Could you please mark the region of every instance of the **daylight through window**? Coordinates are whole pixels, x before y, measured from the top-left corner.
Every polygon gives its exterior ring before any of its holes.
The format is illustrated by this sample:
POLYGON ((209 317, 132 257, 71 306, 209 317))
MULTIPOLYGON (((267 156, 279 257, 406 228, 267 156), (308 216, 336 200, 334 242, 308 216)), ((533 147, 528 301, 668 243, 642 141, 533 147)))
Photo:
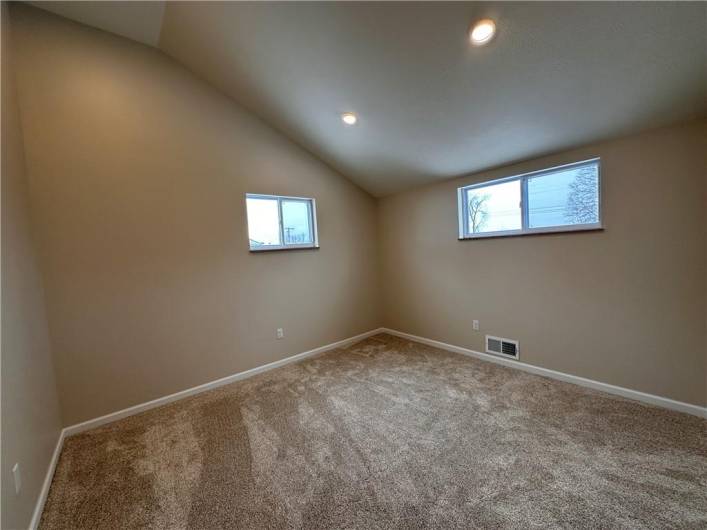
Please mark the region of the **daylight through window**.
POLYGON ((559 167, 467 186, 458 189, 459 209, 459 238, 474 238, 562 231, 590 230, 601 228, 600 179, 600 163, 598 158, 559 167))
POLYGON ((314 248, 318 247, 316 224, 316 213, 314 199, 265 195, 246 194, 247 215, 249 239, 249 246, 251 251, 305 248, 314 248))

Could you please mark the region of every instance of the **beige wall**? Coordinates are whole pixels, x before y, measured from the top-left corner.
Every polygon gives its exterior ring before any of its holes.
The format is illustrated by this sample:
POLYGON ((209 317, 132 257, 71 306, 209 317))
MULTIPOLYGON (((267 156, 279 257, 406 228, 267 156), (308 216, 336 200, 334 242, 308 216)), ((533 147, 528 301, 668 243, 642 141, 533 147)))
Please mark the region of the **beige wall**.
POLYGON ((707 122, 703 121, 591 146, 418 189, 381 200, 379 207, 380 241, 384 295, 384 326, 483 352, 484 333, 520 340, 521 361, 694 404, 706 404, 705 313, 706 266, 705 199, 707 176, 707 122), (603 200, 605 231, 596 232, 458 241, 456 189, 463 185, 595 157, 602 157, 603 200), (472 319, 480 320, 481 332, 472 331, 472 319))
POLYGON ((17 73, 29 171, 46 282, 49 317, 64 424, 72 424, 358 334, 378 326, 376 246, 376 203, 371 197, 157 50, 20 5, 13 5, 13 30, 19 46, 17 73), (316 197, 321 249, 249 254, 244 207, 245 192, 316 197), (285 328, 285 340, 275 340, 277 327, 285 328))
POLYGON ((14 58, 9 37, 7 7, 3 1, 2 6, 2 148, 1 156, 2 300, 1 350, 2 452, 1 478, 2 490, 2 529, 27 528, 58 437, 61 425, 45 310, 42 282, 37 263, 30 222, 23 144, 11 62, 14 58), (22 487, 19 496, 15 494, 12 467, 19 462, 22 478, 22 487))
POLYGON ((19 45, 17 70, 34 216, 45 278, 49 317, 64 425, 72 424, 360 333, 381 325, 483 351, 483 333, 520 339, 522 361, 696 404, 707 403, 706 248, 705 122, 613 141, 419 189, 377 201, 158 51, 21 5, 13 5, 13 30, 19 45), (456 188, 461 185, 601 155, 606 231, 457 242, 456 188), (247 192, 290 194, 317 198, 321 250, 254 254, 248 253, 243 195, 247 192), (482 332, 471 331, 471 319, 481 320, 482 332), (275 340, 275 328, 284 327, 286 339, 275 340))

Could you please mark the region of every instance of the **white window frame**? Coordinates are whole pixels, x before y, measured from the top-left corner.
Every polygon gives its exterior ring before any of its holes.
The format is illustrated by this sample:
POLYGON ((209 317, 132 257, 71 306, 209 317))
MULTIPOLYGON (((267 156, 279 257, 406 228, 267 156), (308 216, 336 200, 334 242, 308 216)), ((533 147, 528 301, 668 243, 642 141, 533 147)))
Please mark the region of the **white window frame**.
POLYGON ((274 195, 246 193, 246 221, 249 252, 263 252, 281 250, 314 249, 319 248, 318 232, 317 227, 316 202, 314 198, 274 195), (255 199, 259 199, 276 200, 278 207, 278 222, 281 245, 264 245, 256 247, 251 246, 250 241, 250 231, 248 226, 247 201, 248 198, 255 199), (282 200, 302 202, 308 204, 309 212, 309 228, 312 235, 312 243, 292 244, 285 243, 282 209, 282 200))
POLYGON ((459 240, 515 236, 535 234, 584 231, 600 230, 604 229, 602 218, 602 193, 601 164, 600 157, 594 158, 517 175, 482 182, 458 188, 457 192, 458 198, 458 212, 459 240), (527 185, 528 179, 559 171, 596 164, 598 180, 598 223, 560 225, 554 226, 533 228, 529 227, 529 216, 527 194, 528 187, 527 185), (468 225, 468 207, 467 192, 474 189, 514 181, 520 181, 521 195, 521 202, 520 206, 522 227, 520 229, 485 232, 470 232, 468 225))

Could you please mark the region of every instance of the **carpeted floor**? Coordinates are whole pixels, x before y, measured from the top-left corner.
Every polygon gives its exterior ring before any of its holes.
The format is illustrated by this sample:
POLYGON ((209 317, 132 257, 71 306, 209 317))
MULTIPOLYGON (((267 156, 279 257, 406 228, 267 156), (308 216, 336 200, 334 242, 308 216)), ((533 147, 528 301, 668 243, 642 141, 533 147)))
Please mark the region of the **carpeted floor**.
POLYGON ((707 528, 707 421, 457 355, 385 334, 349 346, 66 439, 41 523, 41 529, 211 528, 526 528, 530 527, 601 528, 707 528))

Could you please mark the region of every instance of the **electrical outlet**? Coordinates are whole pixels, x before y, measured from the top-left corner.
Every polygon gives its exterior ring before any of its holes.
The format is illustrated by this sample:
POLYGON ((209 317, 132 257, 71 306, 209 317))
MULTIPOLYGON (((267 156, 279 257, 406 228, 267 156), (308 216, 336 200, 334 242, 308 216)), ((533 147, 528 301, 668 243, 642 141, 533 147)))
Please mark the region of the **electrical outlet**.
POLYGON ((284 337, 284 332, 283 328, 277 328, 276 335, 277 339, 283 339, 284 337))
POLYGON ((475 331, 479 331, 480 327, 479 325, 479 321, 477 320, 473 320, 473 330, 475 331))
POLYGON ((12 469, 14 480, 15 489, 16 495, 19 495, 21 488, 21 474, 20 470, 19 463, 15 463, 15 464, 12 469))

